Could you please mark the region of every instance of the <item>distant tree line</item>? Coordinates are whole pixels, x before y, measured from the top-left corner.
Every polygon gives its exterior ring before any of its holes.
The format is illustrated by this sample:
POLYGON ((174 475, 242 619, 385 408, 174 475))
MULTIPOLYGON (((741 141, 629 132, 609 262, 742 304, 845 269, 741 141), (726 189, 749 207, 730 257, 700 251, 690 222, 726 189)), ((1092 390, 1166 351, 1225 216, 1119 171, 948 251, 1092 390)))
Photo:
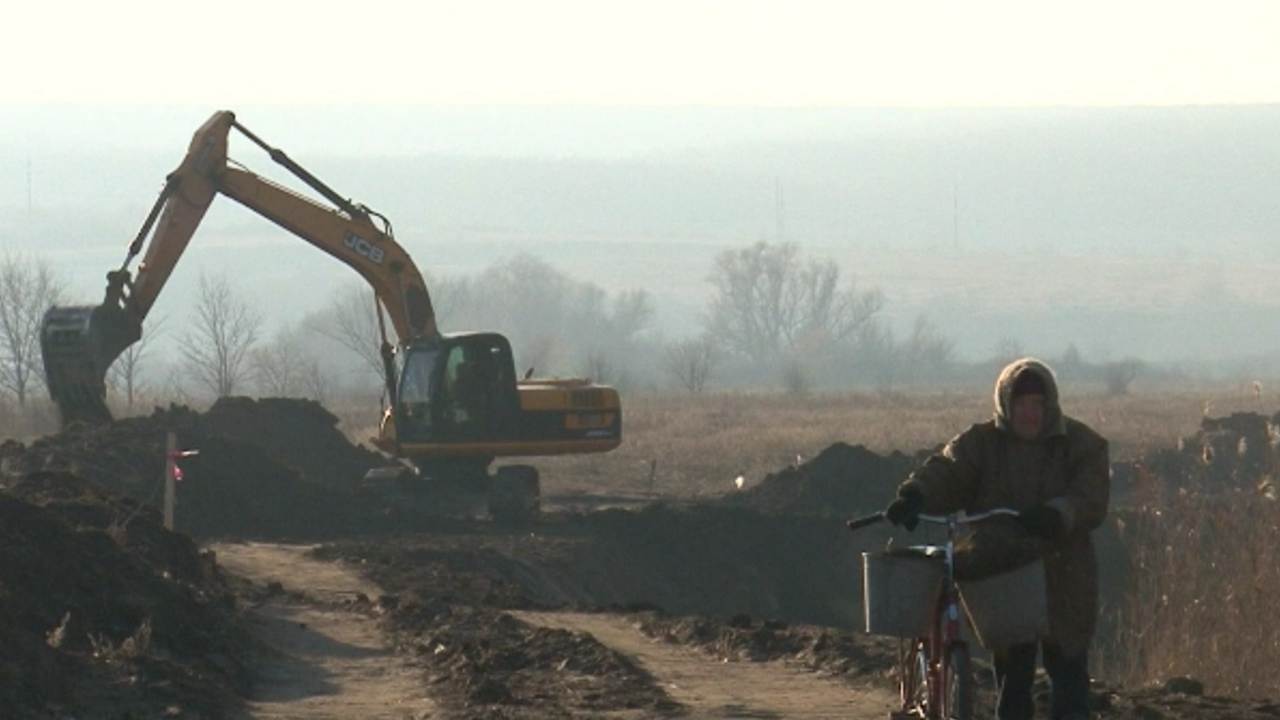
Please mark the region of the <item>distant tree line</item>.
MULTIPOLYGON (((896 334, 884 318, 886 298, 879 289, 860 286, 833 261, 809 256, 793 243, 757 243, 720 252, 707 275, 711 292, 696 335, 667 339, 653 327, 654 299, 647 290, 634 288, 610 292, 593 283, 572 278, 538 258, 518 254, 471 275, 429 277, 428 283, 444 331, 485 330, 501 332, 510 339, 520 371, 552 376, 581 376, 631 389, 646 388, 697 393, 712 389, 774 389, 799 394, 815 390, 861 388, 898 389, 924 385, 989 383, 995 368, 1024 352, 1015 339, 1001 339, 989 361, 963 362, 956 358, 954 342, 925 317, 917 317, 905 334, 896 334)), ((235 394, 309 397, 323 401, 338 393, 378 393, 381 387, 380 336, 372 291, 357 280, 337 288, 324 306, 267 334, 263 312, 223 276, 201 276, 195 305, 185 313, 173 358, 160 355, 156 341, 176 324, 158 316, 148 320, 142 340, 129 347, 109 371, 108 386, 117 411, 132 412, 156 400, 189 402, 235 394)), ((0 389, 20 412, 43 390, 43 370, 39 353, 39 324, 47 307, 62 301, 65 285, 44 261, 9 254, 0 257, 0 389)), ((1090 364, 1072 344, 1060 356, 1048 358, 1066 381, 1095 383, 1114 395, 1128 392, 1135 378, 1152 370, 1136 359, 1090 364)))

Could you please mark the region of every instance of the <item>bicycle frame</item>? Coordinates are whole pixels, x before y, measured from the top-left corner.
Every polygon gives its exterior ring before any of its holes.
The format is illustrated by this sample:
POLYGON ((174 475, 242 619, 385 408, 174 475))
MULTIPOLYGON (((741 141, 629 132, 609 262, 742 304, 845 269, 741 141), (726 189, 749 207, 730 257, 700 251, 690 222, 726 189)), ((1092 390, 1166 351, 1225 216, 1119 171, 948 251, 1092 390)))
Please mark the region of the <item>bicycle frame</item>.
MULTIPOLYGON (((942 554, 944 563, 944 576, 932 614, 928 636, 909 639, 909 646, 900 647, 898 673, 902 706, 900 712, 892 714, 894 718, 922 717, 931 720, 943 720, 943 712, 955 713, 949 706, 948 666, 958 646, 967 657, 967 645, 961 636, 960 599, 954 573, 955 540, 960 526, 999 516, 1017 516, 1018 512, 1009 508, 997 508, 976 514, 920 515, 919 521, 947 526, 947 538, 944 545, 912 546, 927 556, 942 554), (925 697, 921 698, 915 694, 920 680, 924 680, 925 697), (923 648, 925 653, 922 659, 919 651, 923 648)), ((854 531, 885 519, 884 512, 848 522, 848 527, 854 531)))

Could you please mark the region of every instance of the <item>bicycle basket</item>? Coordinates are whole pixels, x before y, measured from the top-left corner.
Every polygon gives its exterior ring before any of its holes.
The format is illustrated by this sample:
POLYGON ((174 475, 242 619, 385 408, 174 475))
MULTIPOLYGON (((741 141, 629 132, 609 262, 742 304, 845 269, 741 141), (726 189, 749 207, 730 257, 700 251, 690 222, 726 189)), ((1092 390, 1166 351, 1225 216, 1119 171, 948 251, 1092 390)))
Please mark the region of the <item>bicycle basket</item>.
POLYGON ((932 612, 937 601, 944 572, 942 561, 938 558, 929 558, 920 554, 896 552, 863 552, 863 595, 866 633, 902 637, 921 637, 929 634, 932 612))
POLYGON ((980 644, 989 650, 999 650, 1018 644, 1034 641, 1048 633, 1048 614, 1043 561, 1038 560, 1012 571, 992 576, 981 580, 958 583, 963 606, 980 644))

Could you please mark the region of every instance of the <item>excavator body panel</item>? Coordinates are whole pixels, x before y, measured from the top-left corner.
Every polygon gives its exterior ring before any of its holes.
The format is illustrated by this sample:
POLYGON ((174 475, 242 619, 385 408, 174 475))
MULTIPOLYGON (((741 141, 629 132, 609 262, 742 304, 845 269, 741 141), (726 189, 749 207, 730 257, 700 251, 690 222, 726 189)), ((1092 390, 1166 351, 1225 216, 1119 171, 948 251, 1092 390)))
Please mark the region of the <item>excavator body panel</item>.
POLYGON ((473 456, 510 457, 604 452, 616 448, 621 442, 621 409, 617 390, 582 380, 516 380, 509 341, 497 333, 467 333, 441 336, 439 342, 407 347, 401 367, 398 408, 383 425, 379 446, 398 446, 400 455, 419 460, 473 456))

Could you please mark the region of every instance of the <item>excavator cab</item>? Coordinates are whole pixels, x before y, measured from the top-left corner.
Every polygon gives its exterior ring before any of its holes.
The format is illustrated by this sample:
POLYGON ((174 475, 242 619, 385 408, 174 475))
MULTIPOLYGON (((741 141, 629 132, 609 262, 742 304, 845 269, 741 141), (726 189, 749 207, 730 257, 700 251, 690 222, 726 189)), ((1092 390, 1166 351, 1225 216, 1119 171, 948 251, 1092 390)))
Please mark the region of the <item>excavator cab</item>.
POLYGON ((499 441, 513 437, 518 423, 519 405, 511 348, 505 337, 495 333, 468 333, 441 337, 439 342, 407 346, 401 364, 395 427, 399 443, 478 443, 499 441))

